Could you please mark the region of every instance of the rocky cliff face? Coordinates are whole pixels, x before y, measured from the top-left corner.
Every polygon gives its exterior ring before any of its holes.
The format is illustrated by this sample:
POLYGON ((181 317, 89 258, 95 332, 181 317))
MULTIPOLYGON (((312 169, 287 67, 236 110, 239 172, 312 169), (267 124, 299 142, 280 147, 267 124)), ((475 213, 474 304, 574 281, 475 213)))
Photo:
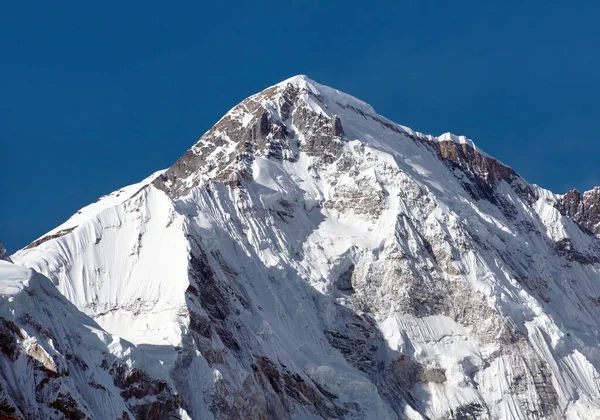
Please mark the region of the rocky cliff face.
MULTIPOLYGON (((586 418, 600 415, 600 241, 586 230, 578 214, 590 215, 592 200, 579 197, 565 205, 565 198, 525 182, 515 171, 479 150, 471 140, 448 133, 436 138, 390 122, 359 100, 298 75, 249 98, 232 109, 172 166, 133 186, 126 187, 85 208, 62 225, 14 255, 14 261, 47 275, 56 288, 101 330, 133 343, 131 350, 117 350, 111 343, 99 347, 112 358, 104 366, 104 387, 114 390, 120 408, 131 418, 355 418, 515 419, 586 418)), ((103 413, 97 391, 82 393, 81 411, 95 418, 115 418, 103 413)), ((14 402, 26 389, 15 385, 9 394, 14 402)), ((59 405, 75 395, 68 386, 59 405)))
POLYGON ((9 261, 7 262, 12 262, 8 254, 1 241, 0 242, 0 260, 9 261))
POLYGON ((595 188, 582 194, 576 190, 571 190, 562 197, 560 209, 563 214, 569 217, 584 228, 600 237, 600 186, 595 188))

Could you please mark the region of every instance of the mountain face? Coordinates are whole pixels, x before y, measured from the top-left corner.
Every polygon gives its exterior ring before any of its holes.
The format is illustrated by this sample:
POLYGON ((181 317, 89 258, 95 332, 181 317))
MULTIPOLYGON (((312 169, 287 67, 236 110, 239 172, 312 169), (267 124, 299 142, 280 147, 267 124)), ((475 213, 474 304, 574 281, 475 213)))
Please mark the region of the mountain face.
POLYGON ((18 418, 287 419, 331 418, 350 419, 519 419, 600 418, 600 255, 598 191, 558 195, 523 180, 517 173, 480 150, 469 139, 448 133, 439 137, 425 135, 385 119, 364 102, 298 75, 250 97, 232 109, 171 167, 100 199, 11 257, 15 264, 1 262, 0 413, 18 418))
POLYGON ((0 260, 0 293, 3 298, 0 302, 0 348, 2 356, 0 383, 0 418, 22 418, 27 419, 60 418, 75 419, 98 418, 125 419, 134 417, 147 418, 164 418, 177 408, 176 397, 165 381, 153 378, 136 366, 144 366, 147 372, 156 371, 157 362, 120 338, 103 331, 99 325, 80 311, 61 294, 49 279, 31 269, 0 260))

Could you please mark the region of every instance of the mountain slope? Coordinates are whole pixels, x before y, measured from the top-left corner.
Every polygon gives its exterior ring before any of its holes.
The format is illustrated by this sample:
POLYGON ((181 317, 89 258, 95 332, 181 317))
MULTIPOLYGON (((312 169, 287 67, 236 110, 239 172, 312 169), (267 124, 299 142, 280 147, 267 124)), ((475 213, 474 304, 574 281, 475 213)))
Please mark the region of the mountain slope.
MULTIPOLYGON (((152 366, 158 362, 139 353, 132 345, 106 333, 92 320, 79 311, 59 293, 49 279, 30 269, 0 260, 0 397, 0 418, 46 419, 65 418, 75 419, 98 418, 100 412, 104 418, 124 419, 136 416, 148 418, 151 412, 163 418, 178 409, 175 393, 165 380, 150 377, 145 371, 157 371, 152 366)), ((169 376, 158 372, 159 377, 169 376)))
POLYGON ((588 211, 577 210, 581 204, 565 205, 565 198, 525 182, 513 170, 477 149, 471 140, 448 133, 438 137, 418 133, 387 120, 362 101, 298 75, 249 98, 232 109, 171 167, 83 209, 66 223, 15 254, 12 260, 46 274, 69 300, 106 330, 134 343, 139 353, 159 358, 183 410, 193 418, 588 418, 600 415, 600 242, 589 230, 588 211))

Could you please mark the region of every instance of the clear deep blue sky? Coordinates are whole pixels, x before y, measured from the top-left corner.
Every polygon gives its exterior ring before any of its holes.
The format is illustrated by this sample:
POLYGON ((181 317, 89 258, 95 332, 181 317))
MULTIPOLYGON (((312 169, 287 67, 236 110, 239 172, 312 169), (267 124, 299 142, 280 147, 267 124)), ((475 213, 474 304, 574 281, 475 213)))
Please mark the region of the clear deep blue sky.
POLYGON ((423 132, 438 134, 447 131, 470 136, 484 150, 513 167, 528 180, 560 193, 572 188, 587 189, 600 182, 598 127, 600 120, 600 31, 598 2, 521 1, 517 2, 344 1, 300 2, 282 0, 270 2, 178 2, 152 1, 4 2, 0 19, 0 157, 0 235, 9 251, 15 251, 67 219, 72 213, 108 192, 141 179, 157 169, 168 167, 230 108, 249 95, 290 76, 302 74, 363 99, 388 118, 423 132))

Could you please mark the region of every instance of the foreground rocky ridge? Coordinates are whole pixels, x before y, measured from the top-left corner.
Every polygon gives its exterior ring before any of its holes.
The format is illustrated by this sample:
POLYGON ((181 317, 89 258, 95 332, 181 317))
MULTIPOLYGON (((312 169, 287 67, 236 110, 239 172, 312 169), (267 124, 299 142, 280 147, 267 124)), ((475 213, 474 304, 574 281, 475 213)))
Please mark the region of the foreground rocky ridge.
POLYGON ((141 418, 167 418, 172 413, 177 413, 178 405, 175 391, 164 381, 150 378, 148 374, 132 366, 158 362, 139 354, 132 345, 106 333, 91 319, 78 310, 60 294, 50 280, 30 269, 7 262, 0 261, 0 293, 3 298, 0 307, 0 353, 2 360, 0 367, 0 417, 6 419, 61 418, 73 419, 110 418, 116 419, 141 418))
MULTIPOLYGON (((599 412, 600 242, 593 234, 593 199, 558 195, 527 183, 510 168, 477 149, 471 140, 449 134, 438 137, 420 134, 383 118, 362 101, 299 76, 275 85, 235 106, 170 168, 103 198, 13 256, 15 261, 46 274, 64 295, 105 330, 133 342, 131 356, 104 346, 117 362, 136 367, 159 387, 164 409, 173 417, 212 418, 586 418, 599 412), (161 369, 150 369, 148 360, 160 360, 161 369)), ((133 391, 121 393, 123 408, 137 418, 151 418, 157 412, 131 409, 133 391)), ((83 399, 98 419, 103 414, 85 398, 96 399, 93 392, 83 399)), ((104 386, 129 383, 115 375, 104 386)), ((149 402, 148 391, 135 398, 149 402)))

